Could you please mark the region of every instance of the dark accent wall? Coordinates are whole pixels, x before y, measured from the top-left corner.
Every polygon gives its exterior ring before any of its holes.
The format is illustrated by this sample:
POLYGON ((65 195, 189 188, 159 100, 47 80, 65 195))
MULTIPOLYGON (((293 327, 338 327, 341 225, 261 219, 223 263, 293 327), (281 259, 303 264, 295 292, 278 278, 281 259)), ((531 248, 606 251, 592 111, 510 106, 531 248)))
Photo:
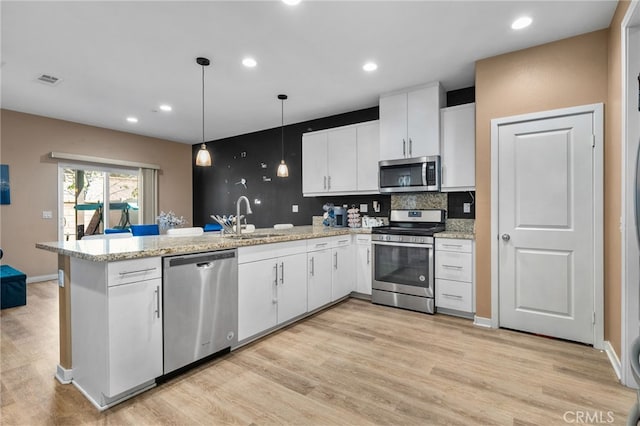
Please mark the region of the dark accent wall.
POLYGON ((475 102, 475 87, 474 86, 450 91, 446 93, 446 103, 447 107, 450 107, 475 102))
MULTIPOLYGON (((212 156, 213 165, 209 167, 193 167, 193 226, 199 226, 213 222, 210 214, 236 214, 236 200, 243 195, 249 198, 254 213, 247 220, 259 227, 270 227, 277 223, 291 223, 295 225, 311 225, 313 215, 323 215, 322 206, 326 203, 354 205, 367 204, 369 209, 368 216, 389 216, 390 195, 302 197, 302 133, 379 119, 378 106, 366 109, 284 126, 284 146, 285 160, 289 170, 289 178, 276 178, 276 171, 281 158, 281 127, 208 142, 207 146, 212 156), (374 200, 381 203, 380 213, 373 212, 372 204, 374 200), (298 205, 298 213, 292 213, 292 205, 298 205), (240 183, 242 179, 246 179, 246 188, 240 183)), ((193 164, 200 144, 192 146, 193 164)))
POLYGON ((475 219, 475 191, 468 192, 448 192, 447 211, 447 218, 475 219), (464 213, 464 203, 470 203, 470 213, 464 213))

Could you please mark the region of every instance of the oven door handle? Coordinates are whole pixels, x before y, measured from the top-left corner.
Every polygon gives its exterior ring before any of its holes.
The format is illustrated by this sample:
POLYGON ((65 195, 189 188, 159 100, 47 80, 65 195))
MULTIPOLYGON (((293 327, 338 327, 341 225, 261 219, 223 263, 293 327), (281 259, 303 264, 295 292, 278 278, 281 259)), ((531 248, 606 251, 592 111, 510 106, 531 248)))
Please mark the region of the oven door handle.
POLYGON ((406 243, 390 242, 376 241, 372 241, 373 246, 374 245, 386 246, 405 247, 409 247, 420 248, 433 249, 434 246, 433 243, 418 244, 412 243, 406 243))

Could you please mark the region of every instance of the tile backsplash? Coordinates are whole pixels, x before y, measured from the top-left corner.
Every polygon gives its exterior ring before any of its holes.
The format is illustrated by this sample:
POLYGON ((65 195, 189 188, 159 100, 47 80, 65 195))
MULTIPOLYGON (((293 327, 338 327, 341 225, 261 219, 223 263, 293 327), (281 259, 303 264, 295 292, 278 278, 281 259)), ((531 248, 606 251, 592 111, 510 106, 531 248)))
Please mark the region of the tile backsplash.
POLYGON ((447 193, 438 193, 435 192, 431 193, 419 193, 397 194, 391 194, 391 209, 447 209, 448 200, 447 193))

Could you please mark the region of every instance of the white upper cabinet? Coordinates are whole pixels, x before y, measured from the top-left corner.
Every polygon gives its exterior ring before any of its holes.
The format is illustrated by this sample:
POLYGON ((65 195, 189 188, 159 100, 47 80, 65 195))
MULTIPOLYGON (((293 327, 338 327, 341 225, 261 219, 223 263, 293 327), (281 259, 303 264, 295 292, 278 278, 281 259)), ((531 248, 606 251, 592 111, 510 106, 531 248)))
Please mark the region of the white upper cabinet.
POLYGON ((436 82, 427 85, 397 93, 380 96, 380 160, 386 160, 435 155, 440 155, 440 109, 444 105, 445 95, 440 84, 436 82))
POLYGON ((441 191, 475 191, 475 103, 457 106, 441 109, 441 124, 442 128, 441 151, 441 168, 442 178, 441 191))
POLYGON ((327 132, 315 132, 303 135, 302 143, 303 159, 302 163, 303 175, 303 193, 321 193, 327 191, 327 132))
POLYGON ((379 150, 379 121, 374 121, 361 125, 356 128, 357 134, 357 191, 366 191, 369 193, 378 193, 378 172, 379 150))
POLYGON ((357 173, 356 160, 357 156, 356 127, 347 127, 345 128, 340 128, 327 132, 327 152, 328 188, 328 192, 343 192, 355 189, 357 184, 357 173))
POLYGON ((332 194, 344 195, 362 193, 378 193, 378 181, 379 129, 377 120, 369 122, 362 123, 303 134, 302 145, 303 196, 312 196, 332 194))

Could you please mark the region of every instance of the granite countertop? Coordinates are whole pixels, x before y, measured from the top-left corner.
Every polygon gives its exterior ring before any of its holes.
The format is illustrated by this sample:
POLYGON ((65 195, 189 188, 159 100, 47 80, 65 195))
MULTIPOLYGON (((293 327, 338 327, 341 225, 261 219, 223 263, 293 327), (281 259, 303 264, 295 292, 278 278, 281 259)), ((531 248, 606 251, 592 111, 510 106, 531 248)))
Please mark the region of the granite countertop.
POLYGON ((37 248, 68 256, 99 262, 106 261, 114 261, 149 257, 193 253, 265 244, 360 233, 370 233, 370 229, 360 228, 333 228, 313 226, 297 226, 283 230, 275 230, 271 228, 258 229, 253 233, 244 235, 249 237, 239 239, 233 236, 221 236, 217 233, 206 233, 200 236, 169 236, 165 235, 107 239, 94 239, 75 241, 60 241, 36 243, 37 248))
POLYGON ((448 230, 441 232, 433 234, 435 238, 441 238, 462 239, 466 239, 475 240, 475 235, 473 232, 463 231, 459 231, 448 230))

